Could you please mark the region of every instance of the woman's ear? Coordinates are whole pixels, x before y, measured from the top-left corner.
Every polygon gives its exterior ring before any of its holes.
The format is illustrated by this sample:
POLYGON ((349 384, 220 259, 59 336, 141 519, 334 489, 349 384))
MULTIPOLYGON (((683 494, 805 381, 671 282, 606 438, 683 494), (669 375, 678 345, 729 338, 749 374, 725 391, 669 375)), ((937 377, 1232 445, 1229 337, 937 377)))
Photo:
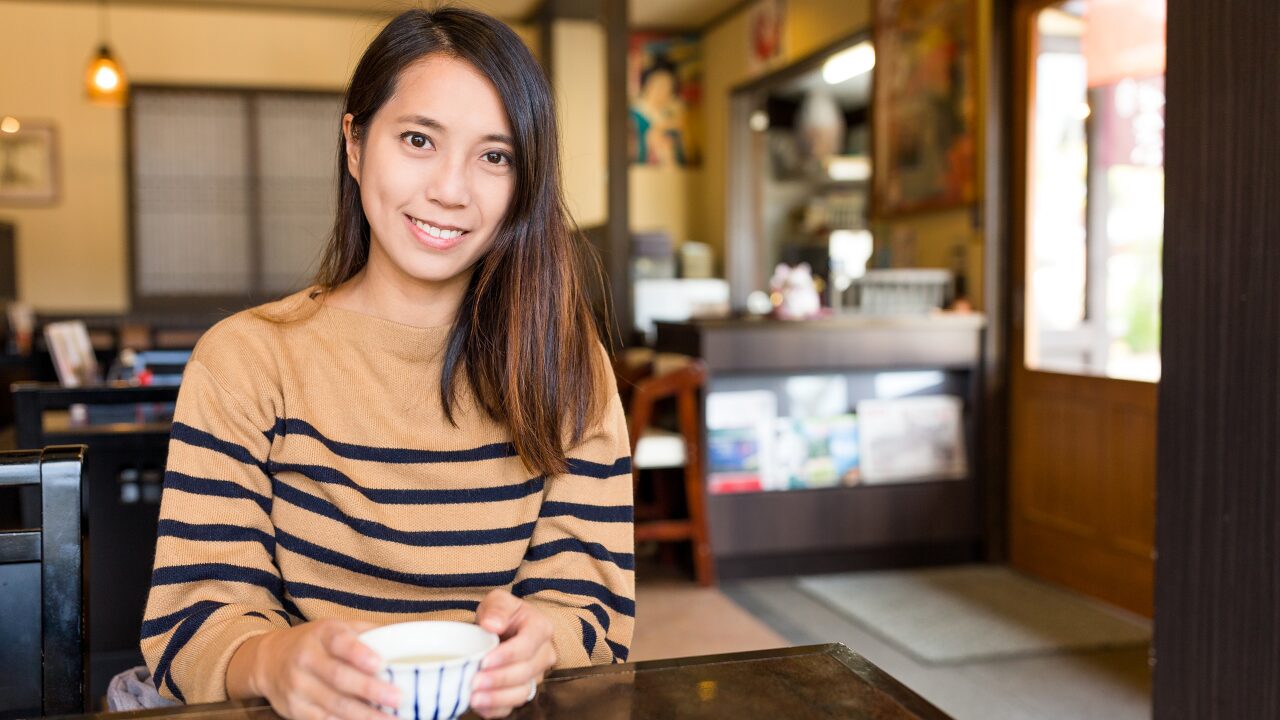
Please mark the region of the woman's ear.
POLYGON ((361 140, 358 126, 354 125, 354 116, 350 113, 343 115, 342 130, 344 136, 348 169, 358 185, 360 181, 360 164, 361 140))

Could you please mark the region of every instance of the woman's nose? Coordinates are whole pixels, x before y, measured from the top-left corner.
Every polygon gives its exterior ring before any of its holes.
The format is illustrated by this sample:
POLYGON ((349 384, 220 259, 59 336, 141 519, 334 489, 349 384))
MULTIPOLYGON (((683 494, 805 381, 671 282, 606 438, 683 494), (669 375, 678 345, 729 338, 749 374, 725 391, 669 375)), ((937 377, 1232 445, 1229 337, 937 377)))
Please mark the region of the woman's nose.
POLYGON ((428 200, 436 203, 443 207, 456 207, 468 205, 469 199, 469 189, 465 158, 455 157, 437 165, 430 178, 427 190, 428 194, 428 200))

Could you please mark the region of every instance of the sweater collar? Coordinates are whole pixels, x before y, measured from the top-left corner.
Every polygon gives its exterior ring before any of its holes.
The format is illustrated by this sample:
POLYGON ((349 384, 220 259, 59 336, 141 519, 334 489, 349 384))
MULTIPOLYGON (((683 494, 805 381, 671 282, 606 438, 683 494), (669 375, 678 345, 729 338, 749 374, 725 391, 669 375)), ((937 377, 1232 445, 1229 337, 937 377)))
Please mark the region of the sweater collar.
POLYGON ((323 293, 311 288, 305 292, 308 300, 317 305, 317 316, 329 332, 333 333, 335 337, 346 337, 367 348, 370 353, 380 351, 401 359, 414 362, 432 361, 441 355, 447 343, 452 324, 423 327, 409 325, 327 303, 323 293))

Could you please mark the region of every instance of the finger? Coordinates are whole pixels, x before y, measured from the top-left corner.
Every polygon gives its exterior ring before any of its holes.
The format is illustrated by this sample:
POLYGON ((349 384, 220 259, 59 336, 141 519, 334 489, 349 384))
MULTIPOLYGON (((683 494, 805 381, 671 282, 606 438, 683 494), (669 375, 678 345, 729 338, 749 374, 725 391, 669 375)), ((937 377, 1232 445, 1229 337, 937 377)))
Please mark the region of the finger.
POLYGON ((371 674, 381 671, 383 660, 374 651, 359 641, 357 630, 339 625, 323 638, 323 642, 330 655, 340 659, 357 668, 371 674))
POLYGON ((489 709, 475 712, 487 720, 502 718, 509 716, 514 709, 513 707, 501 707, 497 708, 489 709))
POLYGON ((293 704, 289 711, 283 712, 273 707, 282 718, 287 718, 290 720, 326 720, 328 713, 324 708, 312 702, 304 700, 299 700, 293 704))
POLYGON ((524 661, 477 673, 473 680, 473 691, 480 691, 485 692, 510 688, 523 688, 523 692, 527 695, 530 681, 540 679, 543 672, 537 661, 524 661))
POLYGON ((495 713, 500 713, 504 715, 512 709, 526 703, 530 690, 530 682, 527 678, 525 681, 515 686, 487 690, 480 693, 473 693, 471 700, 471 706, 478 713, 488 717, 500 716, 495 713))
POLYGON ((543 645, 548 645, 552 634, 550 623, 540 618, 529 617, 526 622, 516 621, 515 626, 515 634, 504 640, 492 651, 485 656, 481 663, 481 669, 497 668, 512 663, 528 660, 536 656, 543 645))
POLYGON ((336 718, 338 720, 392 720, 390 716, 376 709, 360 699, 334 690, 318 680, 312 679, 300 688, 306 695, 306 699, 320 708, 323 712, 326 719, 336 718))
POLYGON ((336 658, 330 658, 319 663, 313 674, 319 679, 338 692, 381 705, 395 707, 399 705, 400 692, 397 687, 375 676, 364 672, 336 658))
POLYGON ((522 601, 507 591, 500 589, 494 589, 488 593, 477 608, 476 621, 481 627, 491 632, 502 634, 508 631, 512 622, 522 606, 522 601))

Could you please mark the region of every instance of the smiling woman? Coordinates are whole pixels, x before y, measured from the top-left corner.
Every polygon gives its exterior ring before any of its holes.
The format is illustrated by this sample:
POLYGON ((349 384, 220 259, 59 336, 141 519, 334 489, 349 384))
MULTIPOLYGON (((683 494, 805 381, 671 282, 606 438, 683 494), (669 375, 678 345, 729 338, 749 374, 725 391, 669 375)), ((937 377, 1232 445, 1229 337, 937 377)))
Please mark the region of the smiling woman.
POLYGON ((478 12, 409 10, 392 21, 368 47, 349 85, 339 140, 338 212, 316 284, 302 293, 232 316, 205 334, 190 360, 175 413, 152 586, 142 633, 142 649, 161 693, 184 702, 263 696, 286 718, 378 720, 376 705, 396 707, 396 688, 377 676, 381 661, 356 636, 374 625, 421 619, 475 622, 502 638, 475 678, 471 707, 485 717, 500 717, 532 697, 539 679, 551 667, 625 661, 634 626, 634 573, 629 445, 625 421, 586 295, 586 244, 565 211, 561 193, 554 108, 546 80, 524 45, 507 26, 478 12))

